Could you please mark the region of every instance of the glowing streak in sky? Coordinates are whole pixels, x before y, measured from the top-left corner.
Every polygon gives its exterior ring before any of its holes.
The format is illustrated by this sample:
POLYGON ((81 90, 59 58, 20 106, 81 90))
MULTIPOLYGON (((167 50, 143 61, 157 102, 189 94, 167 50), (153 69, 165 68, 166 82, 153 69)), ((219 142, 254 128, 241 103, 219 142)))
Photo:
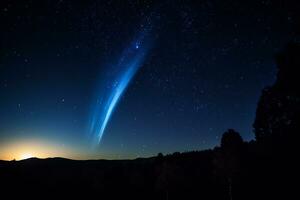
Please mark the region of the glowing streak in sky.
POLYGON ((118 63, 110 69, 113 76, 102 80, 102 89, 100 89, 100 95, 98 95, 96 106, 94 107, 92 119, 90 125, 90 131, 93 136, 97 138, 97 143, 100 143, 104 132, 108 122, 120 98, 126 89, 136 73, 141 66, 147 53, 149 48, 148 35, 149 29, 144 28, 137 39, 134 40, 130 45, 123 53, 119 59, 118 63))

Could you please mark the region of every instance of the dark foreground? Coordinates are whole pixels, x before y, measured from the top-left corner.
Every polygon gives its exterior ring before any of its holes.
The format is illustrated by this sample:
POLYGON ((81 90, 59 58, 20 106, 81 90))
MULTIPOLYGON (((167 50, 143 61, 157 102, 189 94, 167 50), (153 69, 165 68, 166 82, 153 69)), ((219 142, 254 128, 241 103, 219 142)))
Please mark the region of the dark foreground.
POLYGON ((256 147, 254 143, 244 143, 243 148, 243 158, 233 158, 231 170, 224 165, 225 160, 221 157, 222 151, 220 147, 209 151, 184 153, 182 154, 177 153, 167 156, 158 156, 153 158, 130 160, 109 161, 105 160, 85 161, 77 161, 59 158, 45 159, 38 159, 34 158, 21 161, 0 162, 0 166, 1 194, 7 193, 11 196, 20 195, 24 196, 45 195, 49 196, 66 195, 70 197, 75 197, 82 194, 86 197, 97 197, 97 199, 115 199, 119 198, 132 199, 269 199, 281 197, 287 198, 293 191, 292 185, 293 171, 291 167, 287 172, 286 164, 288 164, 286 159, 273 158, 268 156, 263 157, 251 151, 256 147))

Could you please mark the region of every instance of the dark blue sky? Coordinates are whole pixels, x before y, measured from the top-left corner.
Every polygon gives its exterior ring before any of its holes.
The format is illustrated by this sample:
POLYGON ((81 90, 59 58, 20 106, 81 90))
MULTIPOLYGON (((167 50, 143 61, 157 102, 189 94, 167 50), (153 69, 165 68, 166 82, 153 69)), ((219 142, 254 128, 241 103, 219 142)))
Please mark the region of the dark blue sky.
MULTIPOLYGON (((296 1, 226 1, 218 0, 193 2, 171 1, 58 1, 54 0, 40 1, 0 1, 0 20, 1 24, 0 39, 0 143, 0 159, 10 157, 3 154, 13 150, 14 145, 34 142, 46 142, 44 155, 78 158, 124 158, 155 155, 159 152, 167 153, 176 151, 199 150, 213 147, 219 143, 222 133, 229 128, 233 128, 240 132, 245 141, 253 139, 252 124, 254 120, 256 105, 262 89, 274 82, 276 73, 274 54, 295 36, 294 29, 296 25, 296 1), (113 82, 99 80, 105 74, 120 73, 112 70, 125 49, 129 48, 148 18, 151 18, 151 48, 145 56, 144 61, 121 97, 108 123, 100 145, 92 148, 88 129, 91 113, 95 111, 94 101, 100 87, 110 87, 113 82), (52 153, 54 147, 62 148, 61 153, 52 153)), ((37 156, 42 155, 38 150, 30 150, 37 156)))

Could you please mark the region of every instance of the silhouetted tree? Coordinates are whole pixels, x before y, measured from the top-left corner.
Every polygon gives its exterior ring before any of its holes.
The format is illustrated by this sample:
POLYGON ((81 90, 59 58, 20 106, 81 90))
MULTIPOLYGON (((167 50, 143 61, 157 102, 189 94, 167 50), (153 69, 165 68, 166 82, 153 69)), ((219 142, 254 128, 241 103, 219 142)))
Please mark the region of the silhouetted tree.
POLYGON ((233 129, 228 129, 223 135, 221 141, 221 148, 224 150, 230 150, 234 151, 240 148, 243 144, 243 140, 239 133, 233 129))
POLYGON ((228 185, 228 195, 230 200, 234 199, 233 198, 232 191, 232 185, 234 177, 237 175, 240 168, 241 157, 242 153, 243 143, 244 143, 242 138, 238 132, 233 129, 228 129, 223 135, 221 141, 221 148, 216 150, 216 154, 214 162, 217 172, 218 173, 225 177, 226 181, 228 185))
POLYGON ((296 135, 299 131, 300 119, 300 89, 299 91, 300 80, 298 71, 300 67, 300 44, 295 42, 287 45, 284 51, 283 51, 276 56, 276 61, 278 69, 277 79, 274 85, 264 89, 260 98, 256 112, 256 116, 254 124, 254 128, 256 139, 259 143, 262 143, 266 146, 272 145, 282 149, 291 146, 296 141, 296 135))
POLYGON ((158 153, 158 154, 155 159, 156 163, 156 164, 160 165, 163 161, 164 157, 162 153, 158 153))
POLYGON ((161 153, 158 153, 157 157, 160 158, 164 157, 162 156, 164 155, 160 152, 161 153))

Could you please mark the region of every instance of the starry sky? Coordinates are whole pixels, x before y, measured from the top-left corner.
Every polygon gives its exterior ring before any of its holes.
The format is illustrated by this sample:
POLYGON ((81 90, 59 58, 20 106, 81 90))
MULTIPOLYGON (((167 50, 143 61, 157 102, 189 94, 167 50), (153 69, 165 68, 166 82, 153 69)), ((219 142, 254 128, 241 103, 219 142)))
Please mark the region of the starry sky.
POLYGON ((130 1, 106 1, 30 0, 24 1, 1 0, 0 7, 0 159, 22 159, 27 155, 41 157, 65 157, 77 159, 105 158, 110 159, 120 159, 152 156, 160 152, 165 154, 180 151, 200 150, 214 147, 219 144, 221 135, 229 128, 235 128, 246 141, 255 138, 251 127, 255 117, 256 105, 262 89, 275 81, 276 73, 274 54, 296 36, 295 30, 299 7, 297 1, 276 1, 266 0, 258 1, 220 0, 188 1, 172 0, 152 1, 148 0, 130 1), (103 124, 106 116, 109 116, 99 143, 100 128, 103 124), (94 129, 93 120, 99 124, 94 129))

